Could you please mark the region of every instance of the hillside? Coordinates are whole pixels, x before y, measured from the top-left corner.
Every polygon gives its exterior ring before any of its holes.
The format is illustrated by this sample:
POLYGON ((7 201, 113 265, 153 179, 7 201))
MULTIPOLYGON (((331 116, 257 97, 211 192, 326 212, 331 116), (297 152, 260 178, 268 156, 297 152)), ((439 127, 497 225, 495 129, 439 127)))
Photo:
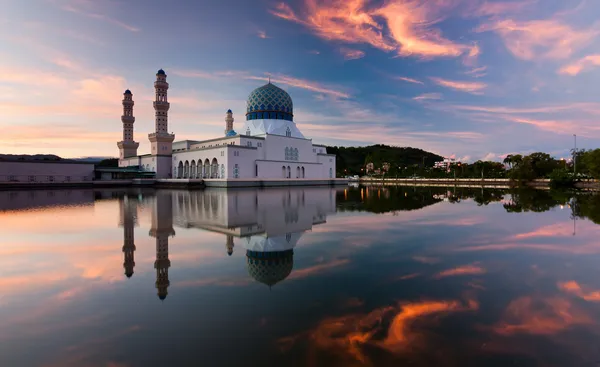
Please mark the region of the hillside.
POLYGON ((335 154, 337 157, 336 163, 338 176, 361 174, 360 169, 364 167, 367 162, 367 160, 374 163, 376 167, 380 167, 385 161, 396 167, 407 167, 417 165, 433 166, 435 162, 443 160, 442 156, 416 148, 406 147, 396 147, 384 145, 373 145, 364 147, 327 147, 328 154, 335 154))

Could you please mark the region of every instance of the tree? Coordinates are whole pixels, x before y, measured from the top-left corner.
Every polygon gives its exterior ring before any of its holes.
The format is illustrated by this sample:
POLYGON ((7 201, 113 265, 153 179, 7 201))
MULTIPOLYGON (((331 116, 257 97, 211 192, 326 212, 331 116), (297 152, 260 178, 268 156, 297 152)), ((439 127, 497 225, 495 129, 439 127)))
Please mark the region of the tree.
POLYGON ((582 159, 588 173, 593 177, 600 180, 600 149, 596 149, 594 150, 589 150, 584 153, 582 159))

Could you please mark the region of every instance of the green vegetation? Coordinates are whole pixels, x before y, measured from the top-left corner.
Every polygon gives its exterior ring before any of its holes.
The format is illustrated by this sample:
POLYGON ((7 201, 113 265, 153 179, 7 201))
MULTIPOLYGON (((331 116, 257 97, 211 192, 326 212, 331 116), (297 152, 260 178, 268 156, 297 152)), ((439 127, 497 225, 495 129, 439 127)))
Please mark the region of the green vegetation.
POLYGON ((336 161, 337 173, 339 177, 350 175, 363 175, 364 171, 365 165, 372 162, 376 168, 381 168, 385 162, 390 164, 390 170, 389 174, 396 174, 400 167, 405 170, 409 168, 413 169, 413 172, 420 168, 433 166, 435 162, 443 160, 442 156, 416 148, 404 147, 396 147, 384 145, 373 145, 364 147, 327 147, 327 153, 337 155, 336 161))
POLYGON ((94 166, 98 167, 112 167, 110 168, 118 167, 118 159, 116 158, 108 158, 110 159, 105 159, 99 162, 94 166))

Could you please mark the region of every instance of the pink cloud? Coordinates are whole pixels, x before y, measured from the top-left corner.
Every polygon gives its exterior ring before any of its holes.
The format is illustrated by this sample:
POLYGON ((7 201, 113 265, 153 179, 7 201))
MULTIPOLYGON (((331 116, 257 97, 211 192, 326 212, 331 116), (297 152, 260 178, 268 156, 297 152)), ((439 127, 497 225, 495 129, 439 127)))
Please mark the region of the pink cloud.
POLYGON ((527 7, 531 5, 536 3, 536 0, 516 1, 494 1, 492 2, 487 0, 482 3, 477 5, 476 9, 472 11, 472 14, 476 16, 495 16, 510 13, 517 13, 523 11, 527 7))
POLYGON ((486 269, 479 266, 471 265, 461 266, 443 271, 435 275, 434 278, 439 279, 452 276, 471 275, 480 275, 486 273, 486 269))
POLYGON ((271 37, 267 36, 266 32, 264 30, 260 30, 257 32, 257 36, 262 39, 266 39, 271 37))
POLYGON ((423 82, 412 78, 405 77, 401 77, 397 76, 399 77, 393 77, 394 79, 404 81, 411 83, 424 85, 424 83, 423 82))
POLYGON ((428 100, 439 100, 443 99, 442 95, 439 93, 424 93, 426 94, 422 94, 413 98, 413 100, 419 101, 428 100))
POLYGON ((138 32, 141 30, 134 26, 127 24, 104 13, 104 11, 99 11, 93 8, 101 3, 89 0, 88 0, 54 0, 53 2, 59 6, 63 10, 82 15, 91 18, 107 22, 132 32, 138 32))
POLYGON ((486 73, 487 67, 485 66, 481 66, 483 67, 477 67, 465 72, 466 75, 469 75, 475 78, 483 77, 484 76, 488 74, 486 73))
POLYGON ((594 55, 590 55, 578 60, 575 62, 567 65, 560 69, 558 73, 574 76, 580 73, 585 70, 590 69, 596 66, 600 66, 600 54, 596 54, 594 55))
POLYGON ((270 12, 275 16, 301 24, 310 29, 318 36, 327 40, 340 41, 350 43, 364 43, 386 52, 396 51, 399 56, 415 56, 424 58, 447 57, 458 57, 464 54, 475 56, 474 46, 454 42, 443 37, 440 30, 431 27, 442 19, 443 12, 452 7, 454 3, 444 0, 426 1, 422 0, 407 2, 389 2, 381 7, 373 9, 367 9, 367 0, 331 0, 324 4, 315 0, 305 0, 304 12, 296 13, 288 4, 280 3, 270 12), (376 18, 383 18, 385 23, 378 22, 376 18))
POLYGON ((343 56, 345 60, 353 60, 362 58, 366 55, 363 51, 349 48, 345 47, 341 47, 339 51, 343 56))
POLYGON ((587 29, 575 29, 558 18, 553 19, 524 21, 518 21, 510 19, 505 19, 482 25, 478 28, 478 32, 492 31, 500 35, 509 51, 516 57, 525 60, 535 60, 540 58, 557 59, 569 58, 575 52, 590 44, 593 39, 600 34, 600 24, 587 29))
POLYGON ((478 82, 455 81, 434 77, 429 78, 435 83, 439 85, 444 87, 449 88, 456 90, 473 94, 483 94, 483 90, 487 87, 487 84, 478 82))

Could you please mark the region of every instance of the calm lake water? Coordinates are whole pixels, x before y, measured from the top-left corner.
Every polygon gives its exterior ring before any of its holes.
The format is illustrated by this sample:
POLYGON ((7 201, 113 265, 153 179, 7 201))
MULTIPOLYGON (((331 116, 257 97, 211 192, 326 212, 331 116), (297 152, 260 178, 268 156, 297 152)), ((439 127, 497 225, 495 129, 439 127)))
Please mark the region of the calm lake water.
POLYGON ((345 187, 224 191, 78 190, 0 192, 0 366, 402 366, 600 366, 600 225, 600 197, 589 194, 576 195, 539 191, 504 192, 495 190, 397 187, 345 187))

